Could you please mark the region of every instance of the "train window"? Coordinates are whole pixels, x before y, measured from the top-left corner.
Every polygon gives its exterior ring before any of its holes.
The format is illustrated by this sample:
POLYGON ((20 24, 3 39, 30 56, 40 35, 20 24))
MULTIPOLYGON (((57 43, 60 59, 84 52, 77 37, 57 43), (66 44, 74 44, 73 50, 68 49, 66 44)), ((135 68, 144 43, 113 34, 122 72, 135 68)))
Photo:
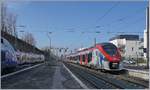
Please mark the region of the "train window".
POLYGON ((82 60, 84 63, 85 59, 85 55, 82 56, 82 60))
POLYGON ((76 60, 76 57, 74 55, 74 60, 76 60))
POLYGON ((92 59, 92 53, 91 51, 88 55, 88 61, 89 63, 92 59))
POLYGON ((80 60, 82 60, 82 55, 79 56, 80 60))
POLYGON ((3 39, 1 39, 1 43, 3 43, 3 39))
POLYGON ((78 56, 76 56, 76 60, 78 60, 78 56))
POLYGON ((132 52, 134 50, 133 46, 132 48, 132 52))
POLYGON ((78 60, 80 60, 80 56, 78 56, 78 60))
POLYGON ((107 51, 105 52, 112 56, 117 53, 117 49, 116 46, 112 45, 104 45, 103 47, 104 51, 107 51))
POLYGON ((1 51, 1 60, 4 61, 5 59, 5 52, 3 51, 1 51))

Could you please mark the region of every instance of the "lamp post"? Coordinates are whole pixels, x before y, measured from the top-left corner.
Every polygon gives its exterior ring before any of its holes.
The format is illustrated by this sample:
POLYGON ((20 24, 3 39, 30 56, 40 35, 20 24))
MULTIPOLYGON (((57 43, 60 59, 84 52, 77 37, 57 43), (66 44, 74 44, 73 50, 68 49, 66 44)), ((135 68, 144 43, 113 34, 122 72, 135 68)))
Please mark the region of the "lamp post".
POLYGON ((51 39, 50 34, 52 34, 52 32, 48 32, 47 36, 48 36, 50 43, 50 57, 51 55, 51 39))
MULTIPOLYGON (((96 36, 94 39, 94 46, 96 46, 96 36)), ((101 32, 97 31, 94 33, 98 34, 101 32)))
POLYGON ((136 52, 137 62, 137 67, 138 65, 138 52, 136 52))
MULTIPOLYGON (((17 28, 25 28, 27 26, 21 25, 17 26, 15 27, 17 28)), ((14 37, 18 37, 17 32, 16 30, 15 34, 16 36, 14 37)), ((23 32, 24 32, 24 31, 23 30, 23 32)))
MULTIPOLYGON (((25 34, 23 36, 23 32, 24 33, 26 32, 22 30, 18 32, 22 33, 22 34, 22 39, 20 35, 20 40, 21 38, 24 42, 24 38, 23 37, 25 34)), ((24 45, 21 47, 24 48, 24 45)))
MULTIPOLYGON (((22 30, 18 32, 23 33, 24 33, 26 32, 22 30)), ((21 35, 20 38, 21 40, 21 35)), ((23 38, 23 34, 22 35, 23 38)))
MULTIPOLYGON (((15 36, 15 47, 17 50, 17 39, 18 37, 17 32, 18 31, 14 30, 15 36)), ((25 26, 23 25, 19 25, 21 26, 16 26, 16 28, 21 27, 21 28, 25 28, 25 26)))
MULTIPOLYGON (((149 7, 147 7, 146 12, 146 23, 147 35, 147 51, 146 49, 147 57, 147 68, 149 68, 149 7)), ((149 1, 149 3, 150 3, 150 2, 149 1)))

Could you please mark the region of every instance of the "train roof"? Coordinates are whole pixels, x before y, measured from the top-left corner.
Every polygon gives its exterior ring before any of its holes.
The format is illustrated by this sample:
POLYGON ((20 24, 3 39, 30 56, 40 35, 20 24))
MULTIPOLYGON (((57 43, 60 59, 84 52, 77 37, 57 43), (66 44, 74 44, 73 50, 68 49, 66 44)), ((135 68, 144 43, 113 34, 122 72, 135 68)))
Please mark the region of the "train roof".
POLYGON ((95 45, 101 45, 103 46, 106 45, 115 45, 113 43, 106 42, 97 44, 95 45))
MULTIPOLYGON (((108 42, 104 42, 102 43, 98 43, 95 45, 102 45, 100 46, 109 45, 115 45, 112 43, 108 42)), ((95 46, 91 46, 91 47, 83 49, 84 50, 77 51, 79 52, 91 49, 95 48, 95 46)))
MULTIPOLYGON (((102 45, 100 46, 111 45, 115 45, 113 43, 105 42, 103 43, 98 43, 95 45, 102 45)), ((96 48, 94 47, 96 46, 91 46, 91 47, 83 49, 84 50, 77 51, 80 52, 88 50, 96 48)))
MULTIPOLYGON (((79 54, 80 53, 85 52, 83 51, 88 51, 89 53, 89 51, 94 49, 95 47, 96 46, 91 46, 91 47, 83 49, 74 53, 71 53, 67 56, 75 56, 79 54)), ((105 42, 103 43, 98 43, 95 45, 102 45, 100 46, 111 45, 115 45, 113 43, 105 42)))

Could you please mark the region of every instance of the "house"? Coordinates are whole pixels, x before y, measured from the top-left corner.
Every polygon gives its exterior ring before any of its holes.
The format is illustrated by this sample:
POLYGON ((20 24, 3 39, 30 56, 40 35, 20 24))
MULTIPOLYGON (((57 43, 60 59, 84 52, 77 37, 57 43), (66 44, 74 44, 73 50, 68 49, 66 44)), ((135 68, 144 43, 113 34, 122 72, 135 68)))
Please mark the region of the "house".
POLYGON ((111 38, 109 41, 115 45, 120 49, 122 57, 126 59, 134 59, 143 58, 143 39, 139 39, 139 35, 118 35, 116 36, 111 38))

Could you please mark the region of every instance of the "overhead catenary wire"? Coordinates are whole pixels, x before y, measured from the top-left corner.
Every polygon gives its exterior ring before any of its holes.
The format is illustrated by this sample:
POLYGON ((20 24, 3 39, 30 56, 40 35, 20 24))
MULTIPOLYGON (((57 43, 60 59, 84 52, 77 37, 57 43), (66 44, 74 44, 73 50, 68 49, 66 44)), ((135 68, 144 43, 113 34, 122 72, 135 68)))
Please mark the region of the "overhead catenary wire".
MULTIPOLYGON (((103 15, 96 20, 96 21, 100 21, 104 19, 105 19, 105 17, 109 15, 113 10, 115 8, 119 5, 120 5, 120 2, 119 1, 115 1, 117 2, 113 2, 115 3, 108 9, 106 11, 103 15)), ((68 29, 70 30, 65 30, 65 32, 69 32, 72 33, 76 32, 83 33, 93 33, 100 32, 98 30, 96 31, 90 30, 92 31, 86 31, 88 30, 84 31, 80 31, 82 32, 77 31, 73 28, 68 29)), ((133 14, 133 16, 127 15, 128 16, 124 16, 116 20, 115 20, 109 24, 110 26, 110 24, 114 24, 116 22, 117 23, 121 21, 125 21, 125 20, 130 18, 134 16, 133 14)), ((144 10, 143 9, 143 8, 136 10, 134 13, 138 13, 144 10)), ((97 25, 93 27, 96 28, 100 28, 104 26, 102 24, 102 26, 97 25)), ((56 31, 58 32, 54 31, 53 32, 53 33, 57 33, 60 32, 61 34, 61 31, 56 31)), ((39 31, 32 31, 35 32, 41 32, 39 31)), ((107 23, 106 25, 104 25, 105 26, 109 25, 107 23)), ((43 32, 48 32, 46 31, 40 31, 43 32)), ((145 9, 145 6, 144 8, 145 9)))
MULTIPOLYGON (((137 19, 136 20, 129 23, 125 23, 127 24, 116 29, 121 30, 120 32, 125 32, 122 30, 126 30, 126 27, 130 28, 128 27, 134 25, 138 23, 145 18, 143 17, 137 19)), ((132 32, 132 30, 130 33, 143 33, 141 32, 132 32)), ((128 33, 130 32, 126 32, 128 33)))
MULTIPOLYGON (((132 18, 133 17, 135 17, 135 15, 130 15, 132 14, 125 16, 124 16, 120 18, 116 19, 109 23, 104 25, 102 25, 102 27, 109 26, 110 26, 116 23, 120 22, 125 21, 132 18)), ((138 15, 139 14, 135 14, 141 12, 146 9, 144 8, 146 7, 139 9, 134 12, 134 14, 138 15)))
MULTIPOLYGON (((126 15, 128 16, 124 16, 120 18, 115 20, 112 22, 108 24, 102 25, 103 26, 96 25, 95 28, 100 28, 106 26, 111 25, 115 23, 117 23, 121 21, 125 21, 125 20, 129 19, 135 15, 131 16, 133 15, 126 15)), ((64 30, 66 31, 56 31, 58 32, 54 31, 52 32, 55 33, 61 32, 59 33, 64 32, 73 33, 77 32, 82 33, 94 33, 101 32, 97 30, 97 31, 90 30, 92 31, 86 30, 87 31, 83 30, 85 31, 80 31, 80 32, 76 30, 73 28, 69 29, 64 30)), ((99 19, 96 20, 100 21, 106 17, 115 7, 119 5, 120 2, 118 2, 113 5, 111 6, 113 7, 109 8, 99 19)), ((138 13, 142 11, 144 11, 142 10, 146 8, 142 8, 137 10, 133 13, 138 13)), ((35 32, 48 32, 46 31, 32 31, 35 32)))
MULTIPOLYGON (((55 31, 52 31, 52 33, 59 33, 63 32, 70 33, 76 33, 87 34, 85 33, 89 34, 87 33, 91 34, 102 33, 102 32, 97 30, 95 31, 90 30, 89 32, 89 30, 85 31, 77 31, 76 29, 76 32, 73 28, 72 30, 58 31, 59 32, 55 31)), ((144 19, 144 17, 140 17, 142 18, 139 18, 132 22, 126 23, 127 24, 117 29, 125 29, 125 26, 126 28, 129 24, 130 26, 135 24, 138 23, 140 23, 138 22, 144 19)), ((126 33, 123 31, 124 32, 119 31, 121 32, 113 32, 115 31, 111 32, 109 31, 106 33, 110 33, 108 34, 113 33, 126 33)), ((46 31, 40 31, 36 30, 38 31, 31 31, 34 32, 47 32, 45 33, 49 32, 45 30, 46 31)), ((125 32, 128 33, 144 33, 142 32, 125 32)))
MULTIPOLYGON (((122 17, 116 20, 115 20, 112 22, 108 24, 103 25, 100 27, 110 26, 114 24, 115 23, 117 23, 121 21, 124 21, 133 17, 134 16, 136 15, 131 16, 133 15, 128 15, 123 17, 122 17)), ((127 23, 125 24, 133 25, 140 22, 137 22, 141 20, 145 18, 143 17, 141 18, 136 20, 132 22, 130 23, 132 24, 127 23)), ((144 10, 145 8, 144 6, 144 8, 137 10, 134 12, 135 14, 140 12, 144 10)), ((127 25, 124 26, 117 29, 125 29, 125 28, 127 25)), ((135 32, 130 32, 133 33, 135 32)), ((141 33, 143 32, 138 32, 141 33)), ((116 33, 118 33, 117 31, 116 33)), ((129 33, 128 31, 127 33, 129 33)), ((119 25, 118 24, 118 26, 119 26, 119 25)), ((115 33, 115 32, 114 31, 114 33, 115 33)), ((120 32, 119 31, 119 33, 120 33, 120 32)), ((137 32, 136 31, 136 33, 137 33, 137 32)))
MULTIPOLYGON (((108 26, 106 27, 113 25, 114 23, 123 22, 121 21, 126 21, 126 20, 131 18, 136 16, 134 15, 130 15, 132 14, 128 15, 122 17, 115 20, 110 23, 102 25, 96 25, 95 28, 100 28, 105 27, 108 26)), ((112 7, 102 16, 104 20, 105 15, 106 17, 108 13, 109 12, 119 4, 120 3, 115 3, 117 4, 113 5, 113 7, 112 7), (106 15, 106 13, 107 13, 107 14, 106 15)), ((139 14, 135 14, 140 12, 141 13, 144 9, 145 11, 145 7, 143 8, 141 8, 135 11, 134 14, 138 15, 139 14)), ((86 33, 90 33, 92 31, 95 32, 92 30, 91 31, 87 30, 83 32, 86 33)), ((94 30, 94 27, 91 28, 91 30, 93 28, 94 30)), ((97 32, 98 31, 99 33, 98 29, 97 31, 94 31, 97 32)), ((138 21, 137 19, 136 21, 138 21)), ((127 22, 126 24, 128 24, 127 22)), ((87 29, 89 29, 88 27, 87 29)), ((102 28, 101 30, 103 30, 102 28)), ((101 19, 100 18, 100 20, 101 20, 101 19)), ((124 27, 124 26, 123 25, 123 27, 124 27)), ((85 27, 85 29, 86 29, 86 28, 85 27)), ((74 30, 73 29, 73 31, 74 31, 74 30)))
MULTIPOLYGON (((96 20, 95 24, 105 18, 114 8, 118 6, 120 2, 117 1, 114 5, 113 5, 100 17, 96 20)), ((93 26, 82 28, 80 26, 77 28, 85 29, 86 29, 86 30, 90 28, 93 29, 93 26)), ((96 26, 97 29, 99 26, 96 26)), ((72 30, 70 31, 75 31, 73 30, 72 30)), ((68 31, 69 31, 69 30, 68 29, 68 31)), ((84 32, 85 32, 85 31, 84 30, 84 32)))
MULTIPOLYGON (((132 26, 130 25, 135 25, 136 23, 140 23, 138 22, 144 19, 144 17, 141 17, 139 20, 139 18, 132 22, 127 23, 125 24, 129 24, 119 28, 117 29, 121 30, 119 29, 125 30, 126 28, 127 26, 128 28, 128 25, 132 26)), ((145 32, 124 32, 126 31, 118 32, 113 32, 115 31, 111 32, 108 31, 107 33, 110 34, 120 34, 118 33, 123 34, 131 33, 134 34, 132 33, 136 34, 134 33, 139 34, 143 34, 145 32)), ((132 18, 134 16, 127 15, 129 16, 125 16, 119 19, 118 19, 112 23, 110 24, 105 25, 105 26, 114 24, 116 22, 122 21, 132 18)), ((144 11, 142 10, 146 8, 145 7, 143 8, 138 10, 134 13, 138 13, 142 11, 144 11)), ((104 27, 104 26, 103 25, 103 27, 104 27)))
POLYGON ((104 19, 104 17, 106 17, 115 7, 119 5, 120 2, 118 2, 116 3, 104 13, 101 17, 96 20, 98 21, 102 21, 100 20, 104 19))

